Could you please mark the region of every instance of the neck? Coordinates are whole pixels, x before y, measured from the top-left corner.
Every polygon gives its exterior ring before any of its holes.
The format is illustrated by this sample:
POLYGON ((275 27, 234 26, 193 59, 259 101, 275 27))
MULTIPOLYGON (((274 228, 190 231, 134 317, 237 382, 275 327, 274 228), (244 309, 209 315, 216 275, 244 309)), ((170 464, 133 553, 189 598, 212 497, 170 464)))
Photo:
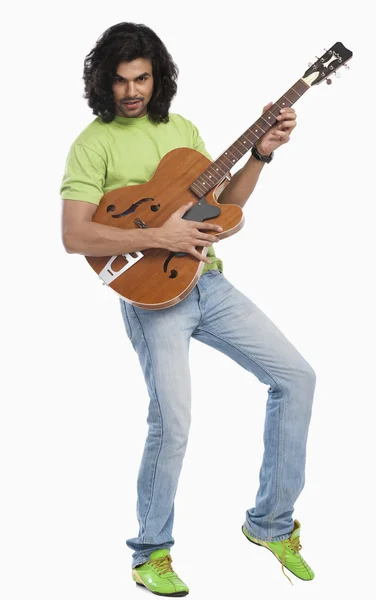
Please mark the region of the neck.
POLYGON ((203 196, 223 179, 228 172, 254 145, 277 121, 276 117, 280 114, 281 108, 291 107, 310 87, 300 78, 285 94, 249 128, 214 162, 194 181, 190 188, 200 199, 203 196))

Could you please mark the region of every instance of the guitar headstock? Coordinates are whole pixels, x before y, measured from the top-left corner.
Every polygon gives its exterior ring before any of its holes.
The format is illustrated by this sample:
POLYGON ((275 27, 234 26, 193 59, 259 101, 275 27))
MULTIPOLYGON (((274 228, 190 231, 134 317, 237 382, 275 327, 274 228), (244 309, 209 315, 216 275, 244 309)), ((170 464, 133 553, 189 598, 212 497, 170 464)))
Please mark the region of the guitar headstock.
POLYGON ((337 42, 319 58, 317 57, 316 62, 309 66, 302 78, 309 86, 315 85, 320 83, 326 78, 327 83, 331 83, 331 80, 327 78, 334 73, 337 72, 340 67, 345 66, 348 68, 346 62, 352 58, 353 53, 344 46, 341 42, 337 42))

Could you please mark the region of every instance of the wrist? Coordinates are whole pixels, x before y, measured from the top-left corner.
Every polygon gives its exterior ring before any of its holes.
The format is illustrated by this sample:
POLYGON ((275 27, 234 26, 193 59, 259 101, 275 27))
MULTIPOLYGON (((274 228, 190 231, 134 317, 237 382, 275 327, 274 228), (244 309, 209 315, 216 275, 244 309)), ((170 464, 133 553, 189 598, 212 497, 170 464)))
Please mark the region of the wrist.
POLYGON ((160 228, 158 227, 153 227, 155 228, 150 228, 146 230, 149 236, 149 248, 161 248, 163 247, 162 242, 160 235, 160 228))
POLYGON ((271 152, 268 156, 267 154, 262 154, 262 153, 259 148, 258 149, 256 145, 254 147, 253 145, 251 152, 253 157, 257 160, 264 163, 270 163, 273 158, 275 152, 271 152))

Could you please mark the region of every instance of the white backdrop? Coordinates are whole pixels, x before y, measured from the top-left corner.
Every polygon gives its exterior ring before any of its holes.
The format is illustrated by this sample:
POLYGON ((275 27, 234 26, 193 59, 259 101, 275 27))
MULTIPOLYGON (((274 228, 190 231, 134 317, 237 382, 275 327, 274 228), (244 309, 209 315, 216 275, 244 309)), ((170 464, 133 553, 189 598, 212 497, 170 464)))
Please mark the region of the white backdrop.
POLYGON ((94 117, 83 98, 83 60, 105 28, 124 20, 147 24, 162 38, 180 69, 178 92, 171 109, 194 121, 214 159, 256 120, 267 102, 274 101, 304 73, 309 62, 339 40, 354 52, 349 69, 329 87, 324 83, 309 90, 295 106, 299 122, 289 143, 276 151, 273 163, 265 167, 245 210, 246 224, 238 234, 214 246, 224 263, 224 275, 272 319, 317 371, 317 385, 308 443, 305 487, 295 506, 294 516, 301 521, 302 554, 317 574, 308 584, 293 577, 293 589, 272 554, 249 543, 241 532, 246 510, 254 505, 263 450, 262 439, 267 387, 222 354, 193 340, 190 355, 193 395, 193 421, 175 504, 173 565, 198 600, 211 596, 245 598, 261 594, 286 598, 294 591, 304 598, 363 590, 371 586, 374 530, 373 482, 375 318, 373 212, 374 189, 371 24, 366 2, 357 2, 345 11, 339 1, 249 3, 233 0, 228 7, 213 1, 187 3, 145 1, 141 3, 32 3, 10 8, 3 38, 2 146, 5 157, 2 234, 3 258, 2 363, 4 367, 0 428, 1 464, 0 594, 6 600, 38 596, 39 600, 141 598, 144 592, 131 581, 131 553, 124 540, 137 535, 136 480, 147 431, 148 396, 138 360, 124 331, 117 295, 101 286, 83 257, 65 254, 61 241, 59 189, 69 145, 94 117))

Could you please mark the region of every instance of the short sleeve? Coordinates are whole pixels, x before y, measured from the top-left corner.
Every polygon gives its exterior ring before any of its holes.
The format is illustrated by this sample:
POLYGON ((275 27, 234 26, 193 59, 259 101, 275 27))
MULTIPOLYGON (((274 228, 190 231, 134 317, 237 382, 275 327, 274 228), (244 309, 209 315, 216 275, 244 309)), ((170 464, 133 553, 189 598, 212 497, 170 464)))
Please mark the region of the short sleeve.
POLYGON ((190 124, 192 129, 192 148, 200 152, 206 156, 213 163, 213 159, 206 149, 204 142, 201 137, 197 128, 194 124, 189 121, 190 124))
POLYGON ((104 160, 94 151, 83 145, 75 143, 71 147, 69 151, 65 166, 65 170, 60 190, 60 194, 63 199, 81 200, 91 202, 98 205, 104 194, 103 189, 105 183, 106 173, 106 165, 104 160))

